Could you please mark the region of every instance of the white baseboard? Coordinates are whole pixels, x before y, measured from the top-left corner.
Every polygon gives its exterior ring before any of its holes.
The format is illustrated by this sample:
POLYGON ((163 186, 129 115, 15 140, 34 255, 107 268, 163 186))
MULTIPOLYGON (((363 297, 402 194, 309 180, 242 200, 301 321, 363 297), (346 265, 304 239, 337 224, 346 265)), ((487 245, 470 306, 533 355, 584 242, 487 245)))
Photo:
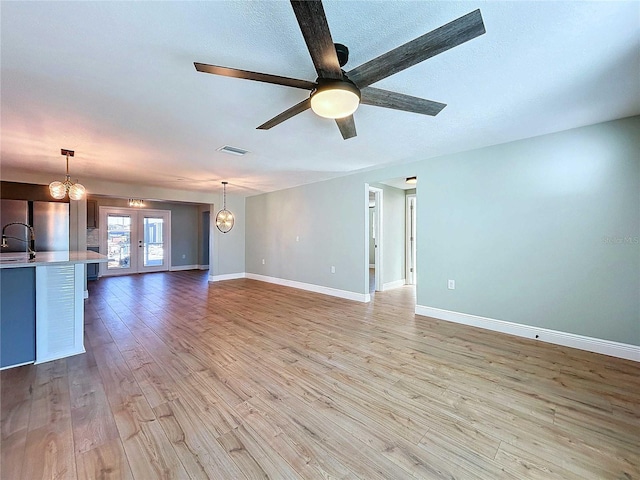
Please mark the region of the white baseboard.
POLYGON ((415 314, 452 322, 481 328, 558 345, 570 347, 611 356, 640 362, 640 346, 621 343, 538 327, 520 324, 484 317, 426 306, 416 305, 415 314))
POLYGON ((83 345, 81 348, 67 350, 63 352, 57 352, 53 355, 45 356, 47 357, 36 358, 34 365, 37 365, 48 362, 77 355, 87 353, 83 345))
POLYGON ((371 297, 370 294, 363 294, 311 284, 291 280, 249 273, 246 273, 246 278, 289 287, 337 297, 355 301, 367 303, 371 301, 371 297))
POLYGON ((391 282, 383 283, 382 287, 382 291, 385 291, 401 287, 405 285, 406 283, 405 279, 395 281, 391 282))
POLYGON ((213 282, 229 280, 245 278, 246 274, 243 272, 239 273, 237 273, 218 275, 209 275, 208 280, 209 282, 213 282))
POLYGON ((83 297, 84 299, 88 299, 89 298, 89 294, 88 290, 84 290, 83 297))
POLYGON ((369 264, 369 268, 375 269, 373 268, 375 268, 375 264, 369 264))
POLYGON ((199 265, 184 265, 180 266, 171 266, 169 270, 170 271, 177 271, 192 270, 199 269, 199 265))
POLYGON ((209 265, 199 265, 198 268, 200 270, 209 270, 209 265))

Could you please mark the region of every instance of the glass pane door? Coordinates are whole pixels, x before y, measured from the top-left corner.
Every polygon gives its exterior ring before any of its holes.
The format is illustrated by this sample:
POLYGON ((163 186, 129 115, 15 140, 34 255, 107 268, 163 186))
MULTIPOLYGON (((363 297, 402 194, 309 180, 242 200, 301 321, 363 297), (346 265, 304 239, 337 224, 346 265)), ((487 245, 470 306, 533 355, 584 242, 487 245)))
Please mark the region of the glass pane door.
POLYGON ((100 224, 105 225, 107 229, 101 231, 101 238, 100 251, 108 256, 108 263, 100 265, 100 275, 113 275, 160 271, 170 270, 171 237, 170 239, 171 223, 170 211, 164 210, 143 210, 130 208, 110 207, 100 207, 100 224))
POLYGON ((161 217, 152 217, 144 216, 142 228, 143 236, 143 267, 156 267, 165 265, 164 250, 164 219, 161 217))
POLYGON ((107 270, 130 270, 132 266, 132 261, 131 257, 132 251, 131 247, 132 235, 132 216, 125 214, 107 214, 107 251, 106 253, 108 257, 107 270))

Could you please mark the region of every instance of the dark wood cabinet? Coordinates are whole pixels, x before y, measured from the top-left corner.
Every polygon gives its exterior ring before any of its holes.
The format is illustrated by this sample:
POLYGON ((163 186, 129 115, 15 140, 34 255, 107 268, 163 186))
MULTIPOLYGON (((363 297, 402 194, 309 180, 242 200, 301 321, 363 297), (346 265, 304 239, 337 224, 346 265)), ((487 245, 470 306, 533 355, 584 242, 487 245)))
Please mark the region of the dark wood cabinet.
POLYGON ((94 200, 87 200, 87 228, 98 228, 98 221, 97 202, 94 200))
MULTIPOLYGON (((99 271, 99 263, 90 263, 86 265, 86 273, 88 281, 93 281, 98 279, 99 271)), ((94 247, 90 246, 86 249, 94 252, 99 253, 99 247, 94 247)))

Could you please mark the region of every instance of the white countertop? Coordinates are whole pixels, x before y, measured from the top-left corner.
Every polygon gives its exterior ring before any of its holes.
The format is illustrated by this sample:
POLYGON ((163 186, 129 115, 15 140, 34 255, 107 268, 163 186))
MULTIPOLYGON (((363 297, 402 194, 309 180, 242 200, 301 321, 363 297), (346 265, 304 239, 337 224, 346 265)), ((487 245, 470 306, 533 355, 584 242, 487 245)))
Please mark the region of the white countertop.
POLYGON ((36 257, 33 261, 28 259, 28 254, 20 252, 14 252, 0 253, 0 268, 14 268, 44 266, 53 264, 106 263, 108 260, 106 256, 92 251, 46 252, 36 252, 36 257))

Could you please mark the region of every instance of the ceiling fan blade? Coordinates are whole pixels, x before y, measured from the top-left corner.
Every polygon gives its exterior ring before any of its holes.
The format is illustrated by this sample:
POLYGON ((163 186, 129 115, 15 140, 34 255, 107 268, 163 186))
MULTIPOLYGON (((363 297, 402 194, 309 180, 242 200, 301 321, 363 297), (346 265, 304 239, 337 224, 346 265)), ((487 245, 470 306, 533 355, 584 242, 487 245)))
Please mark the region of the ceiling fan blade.
POLYGON ((259 126, 258 125, 257 129, 267 130, 302 112, 310 108, 310 98, 308 98, 288 109, 259 126))
POLYGON ((485 29, 480 10, 476 10, 419 37, 378 57, 355 68, 347 73, 348 78, 356 84, 361 89, 387 77, 470 40, 485 33, 485 29))
POLYGON ((361 89, 361 103, 363 104, 387 108, 427 115, 436 116, 446 105, 446 104, 395 92, 369 87, 361 89))
POLYGON ((309 0, 305 1, 291 0, 292 6, 305 41, 317 73, 319 77, 331 79, 342 79, 343 76, 322 4, 320 0, 309 0))
POLYGON ((250 80, 258 81, 308 90, 313 90, 316 86, 315 82, 268 74, 249 71, 194 62, 194 66, 198 72, 206 73, 250 80))
POLYGON ((350 116, 342 118, 336 119, 337 126, 339 128, 344 140, 357 136, 356 130, 355 123, 353 115, 350 116))

